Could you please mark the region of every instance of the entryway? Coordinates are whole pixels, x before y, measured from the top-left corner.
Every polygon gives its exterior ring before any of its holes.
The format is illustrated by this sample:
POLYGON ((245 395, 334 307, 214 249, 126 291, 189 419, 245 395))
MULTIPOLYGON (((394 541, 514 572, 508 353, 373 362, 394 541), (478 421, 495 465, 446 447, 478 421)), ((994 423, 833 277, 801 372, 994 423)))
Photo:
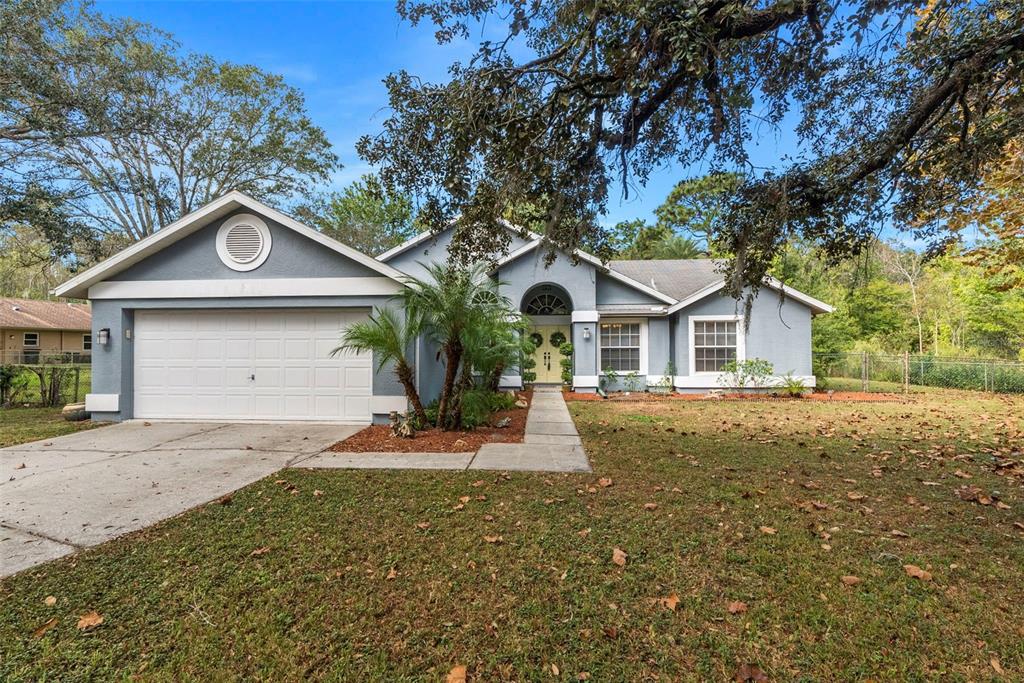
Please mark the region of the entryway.
POLYGON ((568 325, 536 325, 530 332, 531 339, 536 347, 534 354, 536 378, 536 384, 562 384, 560 361, 562 357, 558 348, 564 343, 568 341, 570 330, 568 325))

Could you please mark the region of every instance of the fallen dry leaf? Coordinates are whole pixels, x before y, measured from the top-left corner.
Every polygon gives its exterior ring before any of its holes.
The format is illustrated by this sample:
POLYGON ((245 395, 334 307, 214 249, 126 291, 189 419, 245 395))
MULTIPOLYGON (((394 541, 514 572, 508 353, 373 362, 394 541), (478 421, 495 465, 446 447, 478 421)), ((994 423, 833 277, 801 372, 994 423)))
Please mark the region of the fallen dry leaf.
POLYGON ((760 530, 763 534, 770 535, 774 535, 778 532, 775 528, 768 526, 760 526, 760 530))
POLYGON ((18 470, 27 468, 26 467, 26 463, 22 462, 14 468, 14 469, 18 470))
POLYGON ((80 617, 76 625, 76 628, 81 631, 86 631, 96 627, 103 623, 104 619, 97 611, 90 611, 80 617))
POLYGON ((769 680, 768 677, 758 666, 750 664, 742 664, 737 670, 733 680, 739 683, 745 683, 754 682, 761 683, 769 680))
POLYGON ((852 501, 859 501, 868 497, 864 494, 856 492, 847 492, 847 498, 852 501))
POLYGON ((603 488, 611 487, 613 484, 613 480, 610 478, 600 478, 598 482, 599 486, 603 488))
POLYGON ((847 586, 853 586, 861 583, 862 581, 860 578, 854 575, 845 575, 841 577, 841 582, 847 586))
POLYGON ((270 546, 266 546, 255 549, 249 555, 254 557, 261 556, 267 554, 270 550, 270 546))
POLYGON ((626 567, 628 555, 624 551, 617 547, 614 547, 612 554, 612 562, 620 567, 626 567))
POLYGON ((428 522, 420 522, 416 524, 416 527, 422 530, 426 530, 430 528, 431 524, 428 522))
POLYGON ((47 632, 57 626, 59 620, 55 617, 46 621, 32 632, 32 638, 40 638, 47 632))
POLYGON ((493 544, 498 544, 503 542, 503 537, 500 535, 487 535, 482 538, 488 543, 493 544))
POLYGON ((590 534, 591 530, 590 528, 584 528, 577 532, 577 535, 582 538, 585 538, 590 534))
POLYGON ((389 570, 386 576, 386 580, 393 580, 397 578, 398 574, 397 570, 393 567, 389 569, 389 570))
POLYGON ((998 658, 992 657, 990 660, 990 665, 996 673, 1002 676, 1006 673, 1001 664, 998 658))
POLYGON ((57 598, 52 595, 48 595, 44 600, 44 604, 48 606, 52 606, 56 604, 57 598))
POLYGON ((906 574, 911 577, 920 579, 924 581, 931 581, 933 577, 931 573, 913 564, 908 564, 904 566, 906 574))
POLYGON ((728 603, 727 610, 731 614, 745 613, 748 609, 747 604, 741 601, 732 601, 728 603))
POLYGON ((324 492, 321 490, 314 490, 313 492, 313 496, 316 497, 320 497, 324 495, 324 492))
POLYGON ((463 504, 467 503, 471 500, 470 496, 460 496, 459 498, 459 502, 463 504))
POLYGON ((668 609, 671 611, 675 611, 680 601, 679 596, 675 593, 674 593, 666 597, 652 599, 655 604, 668 609))
POLYGON ((560 670, 558 666, 556 664, 552 663, 550 667, 550 668, 552 675, 556 676, 556 677, 560 675, 560 670))
POLYGON ((658 503, 648 502, 643 505, 644 510, 652 511, 656 510, 658 507, 658 503))
POLYGON ((893 529, 889 532, 893 537, 908 538, 911 536, 909 534, 898 529, 893 529))
POLYGON ((466 683, 467 669, 466 665, 457 665, 451 669, 446 678, 446 683, 466 683))

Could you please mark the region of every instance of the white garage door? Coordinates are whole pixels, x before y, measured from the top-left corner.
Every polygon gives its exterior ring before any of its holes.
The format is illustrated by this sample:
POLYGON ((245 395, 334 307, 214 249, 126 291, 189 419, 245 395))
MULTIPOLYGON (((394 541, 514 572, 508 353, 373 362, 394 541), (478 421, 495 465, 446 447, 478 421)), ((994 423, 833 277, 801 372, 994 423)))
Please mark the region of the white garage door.
POLYGON ((135 317, 134 368, 134 417, 139 418, 220 419, 241 420, 316 420, 369 422, 372 387, 372 355, 347 353, 331 358, 330 351, 337 346, 343 329, 354 321, 367 319, 368 310, 322 309, 317 310, 231 310, 137 311, 135 317))

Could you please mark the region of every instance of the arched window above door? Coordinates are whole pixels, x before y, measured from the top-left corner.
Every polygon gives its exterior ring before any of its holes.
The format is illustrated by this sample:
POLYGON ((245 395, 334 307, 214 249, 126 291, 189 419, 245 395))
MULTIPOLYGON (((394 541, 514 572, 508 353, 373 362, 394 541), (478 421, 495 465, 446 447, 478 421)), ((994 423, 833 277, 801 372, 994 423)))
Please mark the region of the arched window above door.
POLYGON ((530 292, 526 298, 522 310, 528 315, 569 315, 571 311, 571 306, 566 296, 552 286, 542 286, 530 292))

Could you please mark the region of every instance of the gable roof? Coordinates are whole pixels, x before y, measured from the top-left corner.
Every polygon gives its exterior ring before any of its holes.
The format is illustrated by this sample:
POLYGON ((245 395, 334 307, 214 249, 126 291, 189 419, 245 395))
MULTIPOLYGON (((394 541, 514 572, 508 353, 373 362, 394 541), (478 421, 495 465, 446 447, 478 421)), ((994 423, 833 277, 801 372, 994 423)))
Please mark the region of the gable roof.
POLYGON ((211 222, 244 208, 264 216, 302 235, 387 277, 403 282, 406 276, 401 272, 298 221, 238 191, 231 191, 90 268, 52 290, 55 295, 79 298, 87 297, 89 287, 120 272, 204 227, 211 222))
POLYGON ((722 281, 722 274, 718 271, 719 262, 709 259, 679 259, 675 260, 611 260, 608 266, 613 270, 617 271, 668 295, 678 301, 711 284, 722 281))
MULTIPOLYGON (((722 271, 723 261, 713 259, 612 260, 605 264, 598 257, 576 248, 573 256, 593 265, 606 275, 671 306, 663 312, 670 314, 726 287, 722 271)), ((527 237, 530 241, 495 261, 495 270, 540 247, 545 239, 541 235, 499 219, 499 224, 516 234, 527 237)), ((763 284, 809 307, 815 314, 832 312, 834 307, 785 285, 777 279, 768 277, 763 284)), ((439 233, 425 231, 378 256, 377 260, 386 261, 450 229, 451 224, 439 233)))
POLYGON ((0 328, 17 329, 46 329, 87 331, 91 330, 91 311, 88 304, 83 304, 15 298, 0 298, 0 328))

